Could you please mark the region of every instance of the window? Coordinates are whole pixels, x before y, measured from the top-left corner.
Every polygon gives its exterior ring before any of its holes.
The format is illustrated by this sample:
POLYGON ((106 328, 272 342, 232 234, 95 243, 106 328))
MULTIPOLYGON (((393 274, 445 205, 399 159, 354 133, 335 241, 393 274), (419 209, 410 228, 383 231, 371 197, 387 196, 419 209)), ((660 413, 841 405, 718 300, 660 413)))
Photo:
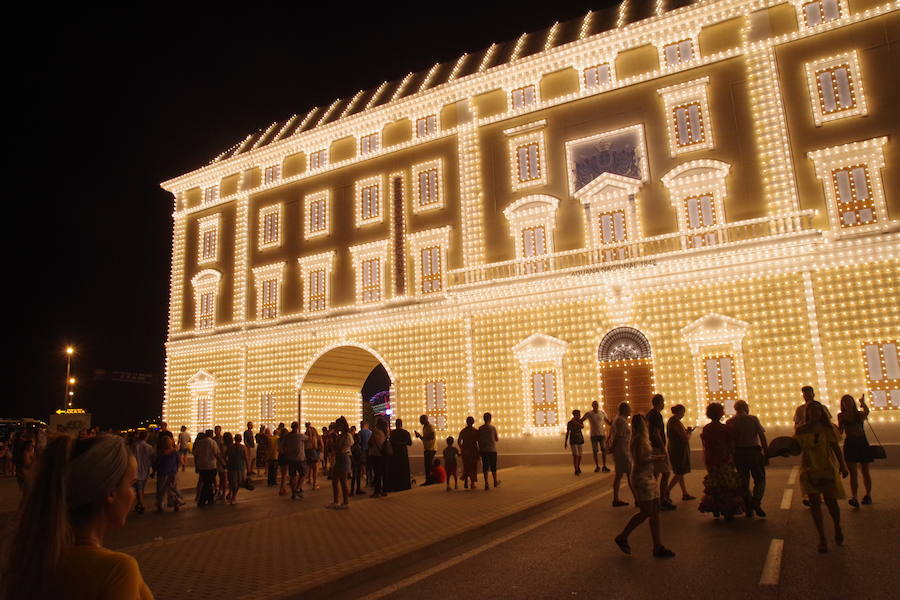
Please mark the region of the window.
POLYGON ((327 164, 327 151, 323 149, 309 153, 309 168, 312 170, 324 168, 327 164))
POLYGON ((429 169, 418 174, 418 197, 420 206, 427 206, 439 202, 439 193, 437 185, 438 179, 438 173, 437 169, 429 169))
POLYGON ((276 402, 275 395, 268 392, 266 392, 260 395, 260 429, 267 427, 274 432, 275 422, 275 412, 276 402))
POLYGON ((324 191, 306 196, 305 201, 305 239, 311 239, 329 234, 329 192, 324 191))
POLYGON ((556 390, 556 377, 554 371, 533 371, 532 376, 532 413, 534 427, 552 427, 557 425, 558 404, 556 390))
POLYGON ((863 345, 863 355, 866 372, 867 387, 871 397, 872 406, 876 409, 900 408, 900 362, 898 362, 898 340, 885 341, 887 342, 869 343, 863 345))
POLYGON ((331 251, 303 257, 297 259, 300 266, 302 285, 305 297, 302 303, 307 313, 326 311, 329 307, 328 295, 330 283, 329 283, 333 268, 335 252, 331 251))
POLYGON ((692 39, 687 39, 674 43, 665 45, 663 52, 666 66, 672 66, 685 63, 690 61, 694 58, 693 43, 692 39))
POLYGON ((276 165, 274 166, 270 166, 265 168, 264 173, 264 184, 268 185, 277 182, 280 178, 280 166, 276 165))
POLYGON ((280 315, 280 297, 283 280, 285 263, 273 263, 273 264, 257 267, 252 270, 256 287, 256 312, 258 320, 275 319, 280 315))
POLYGON ((437 115, 429 115, 427 116, 416 120, 416 131, 417 137, 424 137, 432 135, 437 132, 437 115))
POLYGON ((442 286, 442 276, 441 249, 438 245, 432 247, 426 248, 421 251, 422 270, 421 278, 422 286, 422 293, 430 293, 440 291, 442 286))
POLYGON ((198 273, 191 279, 195 300, 195 328, 199 330, 212 329, 215 325, 216 300, 221 279, 221 272, 211 269, 207 269, 198 273))
POLYGON ((362 272, 362 302, 366 303, 381 300, 381 277, 380 272, 381 258, 374 258, 363 260, 361 264, 362 272))
POLYGON ((265 208, 260 211, 259 222, 259 248, 262 249, 280 245, 281 241, 280 230, 281 205, 276 205, 265 208))
POLYGON ((534 104, 536 99, 536 89, 534 85, 531 85, 513 90, 511 94, 512 104, 512 109, 519 109, 534 104))
POLYGON ((838 209, 840 217, 840 226, 844 228, 873 223, 876 219, 870 181, 867 167, 863 164, 850 167, 832 170, 832 180, 838 204, 838 209))
POLYGON ((588 246, 599 250, 603 261, 620 260, 630 257, 631 253, 628 244, 641 238, 641 230, 637 215, 637 195, 642 182, 638 179, 608 172, 604 172, 592 179, 585 185, 575 191, 575 198, 583 205, 588 226, 588 246))
POLYGON ((658 90, 664 101, 665 109, 670 125, 667 129, 672 156, 691 151, 713 147, 712 133, 710 128, 709 111, 707 96, 708 76, 698 79, 658 90))
POLYGON ((607 261, 614 260, 621 260, 629 257, 628 248, 625 246, 613 247, 608 247, 627 242, 627 222, 625 210, 618 210, 616 211, 603 213, 599 215, 599 219, 598 228, 600 245, 605 247, 602 250, 603 260, 607 261))
POLYGON ((734 402, 739 399, 736 385, 734 369, 734 357, 729 355, 722 356, 709 356, 704 359, 706 382, 706 402, 719 402, 724 405, 726 414, 730 415, 734 413, 734 402))
POLYGON ((267 279, 262 282, 262 295, 261 318, 266 319, 274 318, 278 316, 278 281, 275 279, 267 279))
POLYGON ((205 431, 213 428, 213 395, 211 391, 200 391, 195 393, 195 400, 197 420, 197 431, 205 431))
POLYGON ((354 269, 356 274, 356 302, 360 304, 379 302, 387 298, 388 285, 386 280, 390 241, 385 239, 351 247, 350 251, 354 269))
POLYGON ((220 216, 218 214, 205 217, 198 221, 199 229, 198 252, 198 264, 203 264, 217 261, 218 257, 218 233, 220 216))
MULTIPOLYGON (((688 230, 712 227, 717 224, 714 197, 711 193, 698 196, 690 197, 685 200, 685 220, 688 230)), ((717 240, 715 231, 693 235, 687 237, 688 247, 699 247, 716 244, 717 240)))
POLYGON ((611 73, 610 66, 607 62, 602 64, 593 66, 584 69, 584 82, 586 88, 591 88, 607 86, 611 83, 611 73))
POLYGON ((702 115, 700 102, 696 102, 674 108, 673 113, 677 135, 677 143, 679 147, 684 147, 702 143, 704 138, 702 115))
POLYGON ((378 223, 382 221, 382 178, 379 176, 374 177, 356 182, 356 215, 357 227, 373 223, 378 223))
POLYGON ((546 150, 542 128, 547 124, 544 120, 519 127, 503 130, 509 136, 508 143, 509 153, 511 186, 513 190, 528 188, 546 184, 548 175, 547 171, 546 150), (529 131, 522 135, 515 135, 524 131, 529 131))
POLYGON ((807 63, 805 67, 815 125, 820 127, 823 123, 852 116, 867 115, 867 107, 863 90, 857 51, 853 51, 824 59, 807 63))
POLYGON ((197 319, 197 329, 207 329, 214 326, 215 318, 215 297, 216 295, 214 291, 208 291, 200 294, 200 310, 197 319))
POLYGON ((801 20, 806 27, 812 27, 831 20, 838 19, 841 15, 841 9, 837 0, 819 0, 815 1, 801 3, 802 18, 801 20))
POLYGON ((216 202, 219 200, 219 185, 214 185, 204 189, 203 198, 203 204, 208 204, 216 202))
POLYGON ((442 192, 442 164, 440 160, 434 160, 414 165, 412 169, 414 185, 413 211, 417 213, 444 207, 442 192))
POLYGON ((442 430, 447 428, 447 407, 445 393, 445 383, 441 381, 426 382, 425 388, 426 400, 426 411, 430 421, 437 430, 442 430))
MULTIPOLYGON (((522 237, 523 257, 527 259, 540 256, 547 254, 545 226, 534 226, 522 229, 522 237)), ((524 269, 526 273, 542 272, 549 267, 545 258, 538 260, 532 260, 524 262, 524 269)))
POLYGON ((379 139, 377 133, 373 133, 360 138, 360 154, 369 154, 377 151, 379 147, 379 139))
POLYGON ((815 164, 816 175, 823 183, 829 215, 834 230, 841 231, 856 231, 882 228, 889 223, 880 169, 884 168, 885 162, 882 148, 887 140, 886 136, 814 151, 808 154, 815 164))

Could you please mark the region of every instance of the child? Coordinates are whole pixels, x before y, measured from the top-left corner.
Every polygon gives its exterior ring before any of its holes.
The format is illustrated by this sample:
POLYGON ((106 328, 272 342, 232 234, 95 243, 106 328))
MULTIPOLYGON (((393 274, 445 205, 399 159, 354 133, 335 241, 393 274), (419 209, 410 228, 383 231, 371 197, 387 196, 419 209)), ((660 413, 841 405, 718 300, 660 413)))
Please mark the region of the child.
POLYGON ((454 438, 451 436, 446 438, 447 447, 443 451, 444 462, 446 466, 446 471, 447 481, 446 490, 450 491, 450 478, 452 475, 454 482, 454 489, 458 489, 457 466, 457 457, 460 453, 457 447, 454 446, 454 438))
POLYGON ((432 479, 434 483, 441 483, 446 481, 447 477, 446 471, 441 465, 440 459, 434 459, 434 466, 432 472, 432 479))
POLYGON ((237 494, 244 480, 246 471, 246 457, 241 435, 235 435, 233 439, 233 444, 229 446, 226 455, 229 487, 230 489, 229 504, 237 504, 237 494))

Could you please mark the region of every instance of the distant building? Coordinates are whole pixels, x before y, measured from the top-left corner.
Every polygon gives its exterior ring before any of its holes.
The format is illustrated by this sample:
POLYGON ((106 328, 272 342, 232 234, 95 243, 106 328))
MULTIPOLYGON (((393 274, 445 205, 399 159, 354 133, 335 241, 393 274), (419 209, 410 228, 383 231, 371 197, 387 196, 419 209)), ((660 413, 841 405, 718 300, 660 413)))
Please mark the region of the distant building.
POLYGON ((503 436, 560 435, 570 410, 600 398, 610 412, 623 399, 644 410, 654 389, 688 408, 687 421, 702 423, 705 403, 746 398, 768 425, 789 425, 801 384, 814 385, 818 398, 835 407, 840 394, 868 392, 876 421, 895 421, 900 407, 900 231, 900 112, 896 105, 899 65, 889 43, 900 22, 896 4, 877 0, 629 2, 502 43, 335 101, 253 133, 207 165, 163 184, 175 197, 170 318, 164 419, 174 426, 242 428, 245 422, 310 421, 320 427, 341 414, 359 420, 361 386, 372 369, 381 362, 392 380, 392 408, 410 423, 425 412, 439 428, 458 432, 466 416, 491 411, 503 436))

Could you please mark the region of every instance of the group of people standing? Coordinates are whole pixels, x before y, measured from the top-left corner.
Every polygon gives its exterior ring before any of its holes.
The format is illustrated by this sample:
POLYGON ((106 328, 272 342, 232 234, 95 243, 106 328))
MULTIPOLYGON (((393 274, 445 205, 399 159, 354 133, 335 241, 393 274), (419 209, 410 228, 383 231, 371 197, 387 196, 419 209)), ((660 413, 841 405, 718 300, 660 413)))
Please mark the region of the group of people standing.
MULTIPOLYGON (((683 405, 672 406, 669 421, 664 422, 665 399, 660 393, 651 398, 652 408, 645 414, 633 414, 627 401, 619 404, 615 418, 611 421, 596 401, 584 415, 576 409, 567 425, 563 447, 571 447, 575 474, 580 475, 584 421, 588 421, 596 471, 606 470, 606 453, 612 454, 615 467, 612 506, 628 506, 620 497, 621 480, 625 479, 639 509, 614 541, 623 552, 630 554, 629 534, 644 521, 649 521, 653 545, 653 556, 674 558, 674 553, 662 544, 659 512, 676 510, 670 494, 677 484, 682 490, 682 501, 696 500, 687 490, 684 476, 691 471, 690 442, 694 429, 681 423, 686 411, 683 405), (602 469, 597 455, 602 455, 602 469)), ((789 453, 801 454, 800 483, 819 536, 819 551, 827 552, 821 505, 824 501, 834 523, 836 544, 844 543, 837 500, 845 497, 841 479, 850 476, 852 496, 848 504, 858 509, 858 469, 862 472, 865 489, 862 504, 871 504, 871 475, 869 471, 872 455, 863 427, 869 412, 864 396, 858 402, 850 395, 843 396, 837 424, 833 423, 827 408, 815 400, 813 387, 803 386, 804 403, 794 412, 794 437, 776 440, 773 456, 789 453), (844 435, 843 452, 838 444, 844 435)), ((762 501, 765 492, 768 457, 771 451, 764 428, 745 400, 734 402, 734 414, 723 423, 726 411, 723 404, 714 401, 706 407, 706 415, 710 422, 702 428, 701 436, 705 467, 704 492, 699 505, 700 512, 731 520, 737 515, 765 517, 762 501)))

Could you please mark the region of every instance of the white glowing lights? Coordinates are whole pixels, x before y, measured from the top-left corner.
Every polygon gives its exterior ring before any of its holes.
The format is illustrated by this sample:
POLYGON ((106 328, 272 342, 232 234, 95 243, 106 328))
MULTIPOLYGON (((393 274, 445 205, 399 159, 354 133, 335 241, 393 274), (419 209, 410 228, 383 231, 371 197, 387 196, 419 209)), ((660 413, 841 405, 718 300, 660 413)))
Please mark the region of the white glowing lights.
POLYGON ((328 310, 330 303, 329 299, 334 265, 335 251, 329 251, 322 253, 298 258, 300 272, 304 311, 308 313, 314 313, 328 310))
POLYGON ((858 52, 854 51, 807 63, 805 69, 814 119, 817 127, 827 122, 852 116, 866 115, 868 111, 863 89, 861 71, 858 58, 858 52))
POLYGON ((669 123, 667 130, 672 156, 696 150, 713 148, 713 141, 707 92, 710 77, 706 76, 698 79, 657 90, 664 102, 666 118, 669 123))
POLYGON ((388 278, 389 240, 381 240, 351 247, 350 251, 356 278, 356 301, 361 304, 381 302, 387 298, 388 290, 388 278))
POLYGON ((198 242, 198 258, 197 263, 200 265, 217 262, 219 255, 219 243, 218 238, 221 218, 219 214, 213 214, 198 220, 199 237, 198 242))
POLYGON ((330 213, 331 209, 330 190, 325 190, 305 195, 303 206, 304 216, 304 237, 308 240, 329 235, 331 222, 330 213))
POLYGON ((428 162, 415 164, 412 169, 413 202, 412 207, 415 214, 432 210, 444 208, 445 204, 444 199, 445 198, 442 160, 436 159, 428 162))
POLYGON ((555 337, 539 333, 535 333, 514 346, 512 351, 520 366, 522 377, 522 392, 523 432, 535 435, 554 435, 564 430, 565 416, 565 398, 563 382, 563 359, 568 343, 555 337))
POLYGON ((411 251, 414 277, 413 279, 415 295, 426 295, 444 291, 446 287, 447 254, 450 247, 451 228, 448 226, 414 233, 408 236, 409 246, 411 251))
POLYGON ((698 417, 704 414, 704 408, 707 402, 721 402, 726 406, 726 414, 734 414, 734 402, 739 399, 747 399, 747 387, 744 367, 743 342, 750 325, 746 322, 719 314, 711 313, 692 323, 681 330, 681 336, 688 344, 691 350, 697 397, 696 413, 698 417))
POLYGON ((256 318, 260 320, 277 318, 281 310, 281 299, 286 263, 280 262, 257 267, 252 270, 256 288, 256 318))
POLYGON ((511 135, 508 140, 511 189, 518 190, 547 184, 548 173, 546 153, 543 129, 520 135, 511 135))
POLYGON ((725 241, 719 238, 723 230, 710 230, 725 221, 724 202, 727 194, 725 180, 730 170, 730 165, 716 160, 698 160, 679 165, 661 178, 668 191, 670 199, 676 211, 680 230, 687 234, 683 239, 684 244, 689 248, 713 245, 725 241))
POLYGON ((279 203, 261 208, 258 213, 258 249, 262 250, 269 248, 280 247, 282 244, 282 205, 279 203))
POLYGON ((384 176, 379 175, 360 180, 355 183, 355 203, 356 227, 382 222, 384 218, 384 176))

